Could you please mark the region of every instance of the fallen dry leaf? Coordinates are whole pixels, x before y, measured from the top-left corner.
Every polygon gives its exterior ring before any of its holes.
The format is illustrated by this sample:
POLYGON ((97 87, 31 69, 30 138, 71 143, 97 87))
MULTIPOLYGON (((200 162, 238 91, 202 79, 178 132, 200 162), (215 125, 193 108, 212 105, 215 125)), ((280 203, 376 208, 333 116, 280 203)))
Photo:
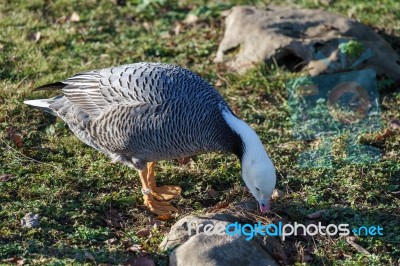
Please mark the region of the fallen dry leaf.
POLYGON ((395 134, 393 130, 389 129, 386 129, 383 133, 379 134, 376 138, 377 141, 382 141, 387 138, 393 136, 395 134))
POLYGON ((271 197, 274 201, 275 200, 283 197, 284 195, 285 194, 281 191, 277 189, 275 189, 272 194, 271 197))
POLYGON ((174 33, 177 37, 180 33, 180 31, 182 27, 182 24, 181 23, 177 23, 174 28, 174 33))
POLYGON ((372 255, 364 248, 360 245, 354 242, 355 240, 355 238, 353 237, 347 237, 346 239, 347 243, 348 243, 352 246, 359 252, 367 256, 368 256, 372 255))
POLYGON ((78 22, 80 21, 80 17, 78 13, 77 12, 73 12, 72 14, 68 16, 66 20, 68 21, 66 22, 78 22))
POLYGON ((197 16, 193 14, 188 14, 184 20, 183 21, 184 24, 192 24, 196 23, 199 19, 198 16, 197 16))
POLYGON ((215 83, 214 85, 217 87, 221 87, 223 84, 222 80, 220 79, 218 79, 215 83))
POLYGON ((234 105, 232 107, 232 111, 233 111, 235 115, 239 117, 240 115, 240 110, 238 106, 234 105))
POLYGON ((320 218, 325 212, 326 214, 326 210, 321 210, 316 212, 315 212, 307 215, 307 218, 314 219, 320 218))
POLYGON ((137 244, 135 244, 127 248, 127 251, 130 251, 136 253, 141 253, 143 249, 141 245, 137 244))
POLYGON ((213 189, 209 189, 207 192, 208 199, 209 198, 214 198, 219 196, 219 192, 213 189))
POLYGON ((173 215, 171 214, 163 214, 158 216, 157 215, 157 219, 159 219, 161 221, 165 221, 173 218, 173 215))
POLYGON ((17 132, 17 129, 14 127, 11 126, 7 128, 6 131, 10 140, 12 140, 15 145, 17 148, 21 148, 23 145, 23 141, 21 137, 17 132))
POLYGON ((29 33, 28 40, 32 41, 37 42, 40 40, 41 36, 41 32, 34 32, 30 34, 29 33))
POLYGON ((108 245, 115 243, 117 240, 116 238, 110 238, 112 239, 108 239, 104 241, 103 242, 108 245))
POLYGON ((191 158, 189 157, 182 157, 184 158, 179 158, 178 161, 179 165, 185 165, 189 163, 191 158))
POLYGON ((146 31, 149 32, 150 32, 151 28, 151 25, 147 22, 143 22, 142 24, 146 31))
POLYGON ((145 237, 149 236, 151 231, 149 230, 151 229, 144 228, 142 229, 141 229, 135 234, 141 237, 145 237))
POLYGON ((5 182, 10 180, 14 178, 15 177, 9 174, 3 174, 1 175, 0 176, 0 182, 5 182))
POLYGON ((14 258, 4 259, 3 258, 2 262, 10 264, 23 265, 25 264, 26 259, 25 259, 18 257, 12 257, 14 258))

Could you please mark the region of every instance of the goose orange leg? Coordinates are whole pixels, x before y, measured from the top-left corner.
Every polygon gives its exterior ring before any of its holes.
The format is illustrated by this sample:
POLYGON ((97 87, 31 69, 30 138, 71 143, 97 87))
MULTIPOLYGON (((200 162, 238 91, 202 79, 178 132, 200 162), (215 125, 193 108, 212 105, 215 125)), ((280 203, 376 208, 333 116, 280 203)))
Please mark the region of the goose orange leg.
POLYGON ((139 173, 142 185, 142 190, 144 202, 144 205, 148 207, 150 211, 158 215, 165 216, 169 216, 171 212, 177 211, 177 209, 168 202, 166 201, 159 201, 154 198, 153 195, 152 191, 148 183, 148 170, 147 168, 144 170, 139 171, 139 173))
POLYGON ((147 165, 147 171, 148 169, 147 178, 148 184, 152 191, 152 196, 153 194, 154 198, 160 201, 165 201, 177 198, 179 198, 181 193, 181 189, 179 186, 167 185, 159 187, 156 186, 155 175, 155 168, 156 162, 149 162, 147 165))

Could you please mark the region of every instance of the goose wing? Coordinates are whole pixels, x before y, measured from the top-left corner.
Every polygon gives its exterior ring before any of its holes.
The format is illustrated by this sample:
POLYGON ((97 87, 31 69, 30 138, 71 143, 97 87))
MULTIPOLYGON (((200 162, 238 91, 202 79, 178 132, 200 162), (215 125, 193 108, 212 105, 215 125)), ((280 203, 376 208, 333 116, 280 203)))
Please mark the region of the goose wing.
MULTIPOLYGON (((98 70, 89 71, 77 74, 72 77, 62 81, 63 86, 62 90, 66 98, 71 101, 74 105, 85 111, 91 118, 96 118, 109 108, 118 105, 145 104, 157 105, 168 99, 176 96, 178 92, 174 87, 174 67, 166 65, 158 64, 137 63, 137 64, 126 65, 98 70)), ((47 88, 55 88, 54 84, 50 84, 47 88)))

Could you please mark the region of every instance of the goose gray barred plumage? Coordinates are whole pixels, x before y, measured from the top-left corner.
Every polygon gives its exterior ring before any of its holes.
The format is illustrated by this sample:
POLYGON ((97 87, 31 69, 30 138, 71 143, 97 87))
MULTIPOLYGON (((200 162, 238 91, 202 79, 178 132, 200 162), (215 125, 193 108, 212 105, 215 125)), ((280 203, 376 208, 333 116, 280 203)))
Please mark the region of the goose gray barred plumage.
POLYGON ((275 186, 276 176, 273 165, 256 133, 245 123, 235 116, 220 94, 211 85, 194 73, 181 67, 158 63, 137 63, 80 73, 63 81, 42 86, 36 89, 62 89, 63 95, 51 99, 29 100, 24 103, 42 108, 58 116, 65 121, 76 136, 86 144, 108 155, 116 162, 120 162, 139 170, 142 183, 145 203, 151 211, 157 214, 165 214, 177 209, 164 201, 179 197, 180 188, 176 186, 156 187, 154 177, 154 162, 191 156, 202 153, 219 151, 235 153, 241 161, 243 178, 250 191, 260 203, 260 207, 263 212, 269 209, 269 199, 275 186))

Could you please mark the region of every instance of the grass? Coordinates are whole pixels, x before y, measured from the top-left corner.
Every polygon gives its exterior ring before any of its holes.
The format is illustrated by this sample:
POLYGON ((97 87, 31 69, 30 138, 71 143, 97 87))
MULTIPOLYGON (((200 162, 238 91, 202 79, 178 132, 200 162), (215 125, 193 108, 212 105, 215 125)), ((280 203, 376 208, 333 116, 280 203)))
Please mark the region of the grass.
MULTIPOLYGON (((367 256, 357 251, 342 237, 316 236, 312 238, 290 237, 286 243, 293 247, 289 262, 293 264, 304 262, 304 255, 311 256, 304 263, 311 265, 394 265, 400 258, 400 201, 398 192, 400 181, 400 131, 381 137, 383 131, 359 136, 360 141, 380 148, 383 154, 381 160, 366 164, 350 164, 344 160, 348 136, 343 135, 332 140, 333 168, 305 169, 296 163, 299 154, 321 144, 319 140, 305 142, 293 139, 285 82, 294 75, 280 68, 256 67, 240 77, 212 62, 223 33, 223 21, 219 16, 220 12, 243 1, 217 2, 132 1, 117 6, 116 1, 1 1, 0 7, 0 174, 11 174, 11 180, 0 183, 0 259, 23 258, 31 264, 61 265, 102 263, 107 264, 123 264, 139 256, 128 248, 138 244, 161 265, 167 264, 168 254, 156 249, 174 219, 153 230, 150 237, 144 238, 137 235, 138 230, 149 226, 153 217, 142 204, 138 174, 124 166, 111 164, 108 158, 83 144, 70 132, 63 122, 23 104, 23 100, 53 96, 59 92, 31 92, 35 86, 60 80, 81 71, 138 61, 152 61, 179 64, 198 73, 212 84, 219 84, 217 88, 231 104, 240 110, 240 116, 258 132, 278 170, 278 188, 286 194, 274 203, 272 216, 288 222, 307 222, 307 214, 323 209, 328 211, 319 219, 324 223, 348 223, 354 226, 365 225, 381 225, 384 229, 384 237, 358 237, 357 242, 373 255, 367 256), (29 212, 39 213, 42 217, 40 228, 32 229, 22 228, 19 221, 29 212), (181 23, 188 12, 196 13, 200 19, 195 25, 185 25, 181 23), (80 21, 70 22, 67 17, 75 11, 80 15, 80 21), (39 41, 31 36, 40 31, 39 41), (179 34, 175 35, 178 24, 180 28, 179 34)), ((180 184, 183 188, 183 199, 176 202, 181 217, 191 212, 200 213, 224 200, 236 202, 250 196, 241 188, 240 165, 234 157, 221 154, 208 154, 195 157, 192 166, 181 167, 175 162, 161 162, 156 170, 160 184, 180 184), (207 191, 212 188, 220 192, 217 198, 207 198, 207 191)), ((287 3, 294 6, 315 8, 320 7, 355 18, 380 30, 385 37, 400 36, 400 9, 398 1, 334 1, 328 8, 315 1, 300 0, 287 3)), ((400 116, 400 90, 390 82, 383 80, 379 82, 382 126, 384 130, 390 120, 400 116)), ((250 1, 254 4, 263 5, 257 1, 250 1)))

